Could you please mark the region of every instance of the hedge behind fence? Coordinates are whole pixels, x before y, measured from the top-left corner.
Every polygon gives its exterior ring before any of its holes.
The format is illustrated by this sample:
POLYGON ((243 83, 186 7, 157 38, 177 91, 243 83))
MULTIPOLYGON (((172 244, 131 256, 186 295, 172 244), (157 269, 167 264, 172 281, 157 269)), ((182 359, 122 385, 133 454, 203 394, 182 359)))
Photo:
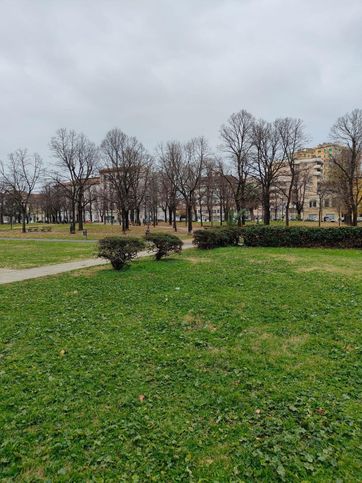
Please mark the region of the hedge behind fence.
POLYGON ((244 245, 255 247, 315 247, 338 248, 362 248, 362 228, 356 227, 317 228, 299 227, 278 227, 259 226, 255 227, 246 227, 243 231, 243 236, 244 245))

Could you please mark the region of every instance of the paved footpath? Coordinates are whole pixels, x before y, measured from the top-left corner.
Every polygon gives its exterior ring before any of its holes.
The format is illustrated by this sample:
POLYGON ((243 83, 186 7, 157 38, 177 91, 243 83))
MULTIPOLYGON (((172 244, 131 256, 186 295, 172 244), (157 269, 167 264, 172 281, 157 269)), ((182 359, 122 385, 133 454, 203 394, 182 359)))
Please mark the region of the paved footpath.
MULTIPOLYGON (((0 269, 0 284, 4 284, 22 281, 42 277, 49 276, 80 269, 107 264, 109 264, 109 261, 102 259, 91 258, 93 259, 86 259, 82 260, 38 267, 25 269, 0 269)), ((192 242, 188 241, 184 241, 183 249, 188 249, 193 247, 192 242)), ((150 251, 144 251, 139 253, 138 258, 150 256, 150 251)))

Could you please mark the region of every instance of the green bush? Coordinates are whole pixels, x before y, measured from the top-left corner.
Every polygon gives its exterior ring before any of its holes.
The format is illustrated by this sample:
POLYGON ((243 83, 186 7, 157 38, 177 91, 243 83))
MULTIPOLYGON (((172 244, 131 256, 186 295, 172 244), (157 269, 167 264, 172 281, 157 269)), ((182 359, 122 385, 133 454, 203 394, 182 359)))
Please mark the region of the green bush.
POLYGON ((98 241, 98 257, 109 259, 114 270, 120 270, 129 262, 136 257, 138 252, 145 248, 145 244, 141 239, 137 238, 115 237, 108 237, 98 241))
POLYGON ((175 235, 166 233, 151 233, 147 235, 146 234, 145 238, 147 242, 150 242, 152 250, 156 249, 155 255, 155 259, 159 260, 164 257, 169 255, 171 253, 181 253, 183 243, 182 240, 175 235))
POLYGON ((259 246, 264 247, 314 247, 337 248, 362 248, 362 228, 352 227, 320 228, 298 227, 277 227, 260 226, 256 227, 248 227, 243 230, 243 240, 245 245, 255 247, 259 246))
POLYGON ((195 230, 194 235, 193 244, 202 249, 210 249, 214 248, 234 245, 238 245, 242 231, 241 228, 228 226, 229 227, 221 227, 202 230, 195 230))

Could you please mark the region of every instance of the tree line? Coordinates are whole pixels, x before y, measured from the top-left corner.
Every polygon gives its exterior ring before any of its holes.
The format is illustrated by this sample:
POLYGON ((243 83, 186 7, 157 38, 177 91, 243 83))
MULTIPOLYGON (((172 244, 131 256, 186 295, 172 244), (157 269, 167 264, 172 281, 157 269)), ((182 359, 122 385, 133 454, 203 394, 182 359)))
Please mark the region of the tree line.
MULTIPOLYGON (((116 219, 126 232, 131 224, 139 224, 146 219, 157 223, 158 211, 162 210, 165 220, 177 230, 177 211, 181 203, 184 208, 188 231, 192 231, 193 221, 202 219, 204 210, 212 222, 214 206, 219 206, 221 224, 229 218, 233 211, 236 215, 236 221, 239 226, 245 223, 248 212, 261 205, 264 225, 271 224, 272 208, 282 198, 285 208, 285 225, 289 225, 291 208, 295 209, 298 217, 302 215, 305 197, 312 174, 309 166, 299 163, 298 155, 308 141, 303 120, 287 117, 269 121, 258 119, 244 109, 231 115, 220 129, 220 143, 216 153, 212 152, 206 139, 200 136, 183 143, 173 140, 160 144, 152 156, 137 138, 126 134, 118 128, 111 129, 98 146, 81 133, 62 128, 50 140, 49 147, 55 162, 55 168, 46 173, 43 161, 37 153, 32 154, 26 149, 19 149, 10 154, 7 160, 0 162, 0 223, 4 223, 5 216, 22 223, 23 233, 29 220, 29 208, 35 192, 40 190, 43 209, 49 222, 69 222, 71 231, 82 230, 87 209, 92 220, 92 210, 95 205, 105 223, 107 213, 111 212, 111 220, 116 219), (95 184, 100 172, 102 177, 102 184, 95 184)), ((320 179, 317 189, 320 205, 326 196, 335 196, 343 206, 346 223, 357 225, 358 208, 362 201, 362 109, 355 109, 337 119, 331 129, 330 140, 341 148, 329 159, 328 175, 320 179)))

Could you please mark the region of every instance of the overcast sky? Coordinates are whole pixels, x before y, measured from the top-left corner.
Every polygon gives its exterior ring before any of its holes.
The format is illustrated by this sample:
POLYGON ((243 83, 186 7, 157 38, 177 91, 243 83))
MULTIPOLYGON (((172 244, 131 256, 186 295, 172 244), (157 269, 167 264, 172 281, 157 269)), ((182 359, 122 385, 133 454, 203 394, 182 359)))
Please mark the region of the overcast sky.
POLYGON ((194 136, 205 135, 213 148, 217 145, 219 127, 231 113, 245 108, 256 116, 272 120, 283 115, 304 118, 312 144, 327 140, 330 126, 336 118, 355 107, 362 107, 362 0, 96 0, 0 0, 0 159, 19 147, 26 147, 41 154, 47 161, 51 159, 48 147, 49 139, 59 127, 67 127, 82 131, 98 144, 108 129, 117 126, 127 133, 138 137, 151 152, 159 142, 174 139, 185 140, 194 136))

